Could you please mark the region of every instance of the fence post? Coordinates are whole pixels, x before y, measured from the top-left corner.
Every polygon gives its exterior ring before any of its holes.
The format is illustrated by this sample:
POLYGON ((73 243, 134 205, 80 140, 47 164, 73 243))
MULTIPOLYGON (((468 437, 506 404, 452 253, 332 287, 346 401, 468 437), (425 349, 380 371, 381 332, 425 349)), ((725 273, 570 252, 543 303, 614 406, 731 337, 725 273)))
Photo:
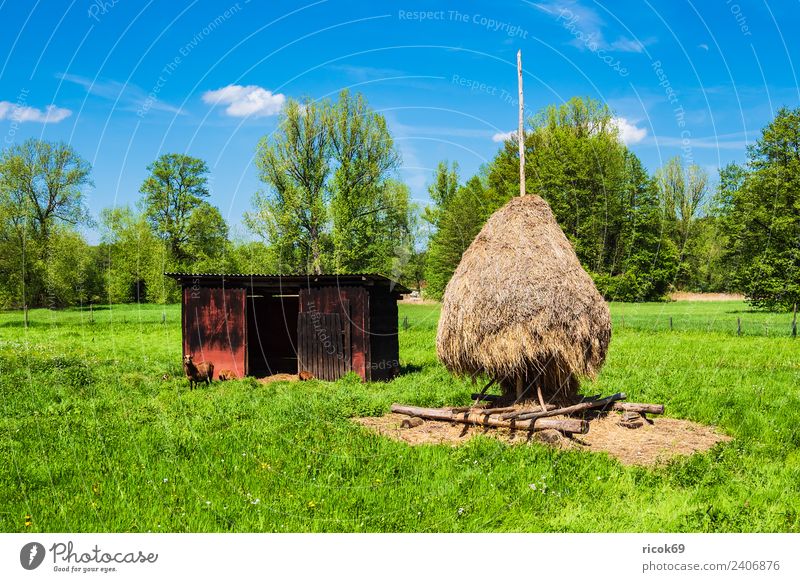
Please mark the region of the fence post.
POLYGON ((403 323, 403 328, 404 330, 408 330, 409 328, 408 316, 404 316, 403 323))
POLYGON ((166 312, 164 311, 162 311, 162 324, 165 324, 166 322, 166 312))
POLYGON ((796 339, 797 333, 797 303, 794 303, 793 308, 792 330, 792 337, 796 339))
POLYGON ((740 317, 737 317, 737 336, 741 336, 741 321, 740 317))
POLYGON ((26 303, 23 307, 24 315, 24 327, 27 329, 29 325, 28 312, 28 306, 26 303))
POLYGON ((669 319, 670 323, 670 331, 674 330, 673 329, 673 318, 671 315, 669 319))

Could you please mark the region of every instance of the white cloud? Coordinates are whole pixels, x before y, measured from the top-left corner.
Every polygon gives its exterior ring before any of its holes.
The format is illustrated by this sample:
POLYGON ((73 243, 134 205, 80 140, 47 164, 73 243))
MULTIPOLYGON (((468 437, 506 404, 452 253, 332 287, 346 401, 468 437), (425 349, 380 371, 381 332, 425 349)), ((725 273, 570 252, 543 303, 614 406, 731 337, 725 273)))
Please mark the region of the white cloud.
POLYGON ((701 50, 709 51, 709 47, 707 44, 703 43, 702 43, 698 45, 698 48, 703 49, 701 50))
POLYGON ((614 125, 617 127, 621 141, 627 145, 635 144, 641 142, 647 135, 647 128, 640 128, 623 117, 615 117, 613 120, 614 125))
POLYGON ((492 141, 497 143, 504 142, 511 139, 516 137, 517 131, 510 131, 508 132, 501 132, 495 133, 492 137, 492 141))
POLYGON ((20 105, 6 101, 0 101, 0 120, 6 119, 18 122, 57 123, 68 117, 72 114, 71 110, 50 105, 45 108, 44 110, 24 105, 20 105))
POLYGON ((285 95, 279 93, 274 94, 270 91, 256 85, 243 86, 239 85, 229 85, 218 90, 208 91, 203 94, 202 98, 205 103, 218 105, 222 104, 227 105, 225 111, 227 115, 235 117, 258 116, 269 116, 278 114, 286 101, 285 95))

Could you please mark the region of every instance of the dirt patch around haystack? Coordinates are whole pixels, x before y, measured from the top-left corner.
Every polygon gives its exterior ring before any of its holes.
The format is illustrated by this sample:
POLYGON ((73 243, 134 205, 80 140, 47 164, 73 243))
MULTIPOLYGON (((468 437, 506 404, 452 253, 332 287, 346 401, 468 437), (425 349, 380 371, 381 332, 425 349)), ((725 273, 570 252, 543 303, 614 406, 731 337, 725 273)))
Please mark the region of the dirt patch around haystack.
POLYGON ((401 424, 408 416, 393 413, 380 417, 357 418, 353 420, 373 431, 393 439, 413 445, 432 444, 445 444, 456 446, 479 434, 485 434, 511 444, 542 443, 565 450, 582 450, 608 453, 624 464, 650 466, 664 463, 674 457, 708 450, 718 443, 727 441, 731 438, 719 432, 715 428, 686 420, 654 417, 651 422, 634 429, 618 426, 621 414, 612 412, 591 420, 589 433, 569 438, 554 430, 537 431, 531 434, 525 431, 480 427, 442 421, 427 420, 417 427, 403 428, 401 424))

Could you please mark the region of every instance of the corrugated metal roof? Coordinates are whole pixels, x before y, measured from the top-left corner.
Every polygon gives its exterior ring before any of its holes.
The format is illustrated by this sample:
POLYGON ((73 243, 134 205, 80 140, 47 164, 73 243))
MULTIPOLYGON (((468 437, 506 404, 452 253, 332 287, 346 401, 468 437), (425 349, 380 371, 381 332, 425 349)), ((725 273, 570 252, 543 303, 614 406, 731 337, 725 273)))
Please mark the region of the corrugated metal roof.
POLYGON ((339 282, 356 283, 360 280, 389 286, 392 290, 398 293, 410 293, 410 289, 386 276, 372 273, 336 274, 290 274, 228 273, 199 273, 177 272, 167 272, 163 274, 180 282, 189 279, 214 279, 248 281, 263 283, 288 284, 296 284, 304 282, 333 283, 339 282))

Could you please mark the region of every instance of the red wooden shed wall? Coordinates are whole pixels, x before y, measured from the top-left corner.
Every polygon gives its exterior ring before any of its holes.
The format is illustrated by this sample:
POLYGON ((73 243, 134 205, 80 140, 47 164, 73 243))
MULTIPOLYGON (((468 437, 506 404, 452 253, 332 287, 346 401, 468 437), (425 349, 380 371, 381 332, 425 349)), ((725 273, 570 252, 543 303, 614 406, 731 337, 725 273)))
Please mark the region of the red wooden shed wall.
POLYGON ((183 307, 182 311, 183 329, 183 345, 184 355, 192 354, 195 362, 209 361, 214 363, 214 377, 223 369, 232 370, 237 377, 244 377, 246 373, 246 333, 247 328, 246 315, 246 292, 244 288, 236 288, 188 286, 183 288, 183 307))

